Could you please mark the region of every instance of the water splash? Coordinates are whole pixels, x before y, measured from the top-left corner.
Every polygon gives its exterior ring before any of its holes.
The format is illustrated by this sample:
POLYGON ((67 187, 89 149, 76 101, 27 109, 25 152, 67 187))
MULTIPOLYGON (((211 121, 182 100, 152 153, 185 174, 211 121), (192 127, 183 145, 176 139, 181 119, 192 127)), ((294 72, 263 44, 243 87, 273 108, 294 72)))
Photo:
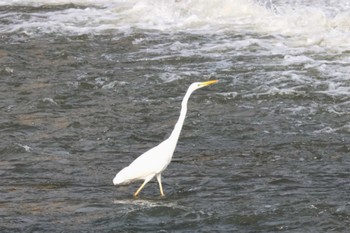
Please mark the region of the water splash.
POLYGON ((166 0, 137 0, 126 1, 122 0, 106 1, 95 1, 63 0, 59 1, 45 0, 35 1, 31 0, 19 1, 13 1, 1 0, 0 6, 19 6, 34 7, 33 13, 23 11, 21 15, 10 12, 2 16, 10 23, 1 26, 1 30, 5 32, 22 32, 31 35, 54 32, 83 34, 128 31, 136 29, 155 30, 170 32, 178 32, 183 31, 211 34, 231 32, 243 32, 264 34, 287 37, 297 46, 308 46, 317 45, 336 48, 349 47, 350 41, 350 5, 344 0, 335 4, 324 1, 310 5, 309 1, 298 1, 298 3, 282 2, 268 0, 264 1, 242 0, 214 0, 209 2, 198 0, 178 0, 174 1, 166 0), (55 10, 45 11, 46 6, 65 6, 55 10))

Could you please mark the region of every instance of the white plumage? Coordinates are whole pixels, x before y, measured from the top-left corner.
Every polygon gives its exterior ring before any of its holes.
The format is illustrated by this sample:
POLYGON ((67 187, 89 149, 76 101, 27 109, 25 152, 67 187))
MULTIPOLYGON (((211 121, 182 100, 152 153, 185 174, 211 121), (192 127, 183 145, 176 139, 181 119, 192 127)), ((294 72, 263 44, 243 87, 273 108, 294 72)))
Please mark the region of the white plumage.
POLYGON ((113 180, 114 185, 127 184, 136 180, 144 180, 143 184, 140 187, 134 194, 134 196, 138 196, 139 193, 148 182, 156 176, 159 186, 161 195, 164 196, 161 180, 161 173, 164 171, 171 161, 178 139, 180 135, 183 124, 186 116, 187 110, 187 103, 190 96, 194 91, 200 88, 208 85, 213 84, 218 82, 218 80, 212 80, 205 82, 197 82, 190 85, 182 101, 180 116, 169 138, 162 142, 158 145, 147 151, 134 160, 131 164, 123 169, 117 174, 113 180))

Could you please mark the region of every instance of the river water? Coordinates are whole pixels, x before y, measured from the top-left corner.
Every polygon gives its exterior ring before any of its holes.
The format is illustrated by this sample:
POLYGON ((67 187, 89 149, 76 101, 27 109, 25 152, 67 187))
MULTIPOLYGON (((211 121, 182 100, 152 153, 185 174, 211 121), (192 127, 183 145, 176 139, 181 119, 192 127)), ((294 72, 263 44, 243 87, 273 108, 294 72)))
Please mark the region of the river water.
POLYGON ((285 1, 215 0, 211 1, 191 0, 115 0, 111 1, 71 0, 0 0, 0 139, 0 232, 316 232, 348 232, 350 227, 350 7, 348 0, 303 0, 285 1), (141 154, 168 137, 178 117, 182 98, 191 82, 218 79, 219 83, 196 91, 190 98, 188 114, 172 162, 163 174, 164 198, 160 197, 157 182, 150 182, 136 200, 132 195, 141 183, 117 187, 111 183, 115 174, 141 154))

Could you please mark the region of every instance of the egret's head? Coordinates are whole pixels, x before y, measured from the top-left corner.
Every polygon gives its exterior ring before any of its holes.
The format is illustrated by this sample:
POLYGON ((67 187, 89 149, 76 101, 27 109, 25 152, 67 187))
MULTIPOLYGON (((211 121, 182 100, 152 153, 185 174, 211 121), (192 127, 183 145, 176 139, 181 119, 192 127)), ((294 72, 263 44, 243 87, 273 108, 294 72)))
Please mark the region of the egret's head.
POLYGON ((192 84, 191 84, 190 88, 194 90, 204 87, 209 85, 214 84, 218 82, 218 80, 209 80, 211 81, 201 82, 196 82, 192 84))

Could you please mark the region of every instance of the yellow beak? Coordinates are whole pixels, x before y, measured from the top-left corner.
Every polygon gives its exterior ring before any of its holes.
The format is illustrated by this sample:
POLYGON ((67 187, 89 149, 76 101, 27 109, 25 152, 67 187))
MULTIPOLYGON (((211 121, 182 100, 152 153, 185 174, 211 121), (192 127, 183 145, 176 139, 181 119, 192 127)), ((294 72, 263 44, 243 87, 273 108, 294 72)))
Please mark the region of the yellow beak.
POLYGON ((201 85, 202 86, 206 86, 217 83, 219 80, 209 80, 211 81, 202 82, 201 85))

